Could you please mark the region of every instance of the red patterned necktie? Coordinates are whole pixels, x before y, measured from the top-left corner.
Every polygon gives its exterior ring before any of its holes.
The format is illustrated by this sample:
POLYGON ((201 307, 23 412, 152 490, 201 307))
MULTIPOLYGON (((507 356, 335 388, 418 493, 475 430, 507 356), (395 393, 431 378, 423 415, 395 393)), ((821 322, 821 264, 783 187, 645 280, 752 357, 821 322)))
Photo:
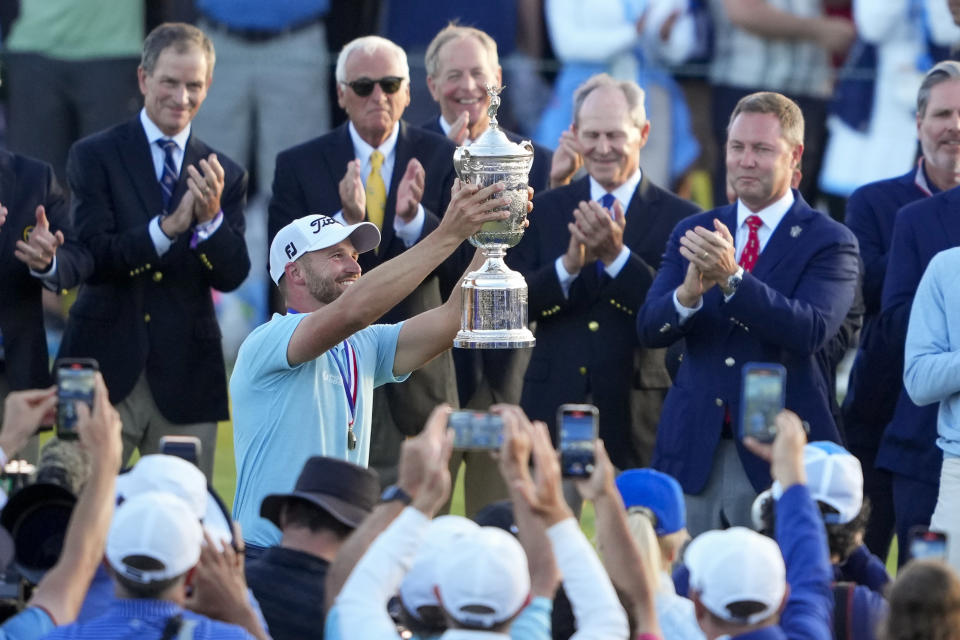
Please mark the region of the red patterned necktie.
POLYGON ((749 229, 748 239, 740 257, 739 264, 746 272, 751 272, 755 265, 759 255, 760 249, 758 233, 758 229, 762 226, 763 222, 759 216, 753 215, 746 218, 745 222, 749 229))

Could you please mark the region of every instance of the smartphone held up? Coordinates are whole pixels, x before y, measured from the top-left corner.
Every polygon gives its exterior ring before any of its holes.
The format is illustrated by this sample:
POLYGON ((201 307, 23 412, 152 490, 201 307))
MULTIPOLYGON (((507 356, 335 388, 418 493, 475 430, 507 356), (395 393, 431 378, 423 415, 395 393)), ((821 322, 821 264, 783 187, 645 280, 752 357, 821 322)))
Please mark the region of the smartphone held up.
POLYGON ((563 477, 589 477, 595 468, 595 443, 598 433, 598 408, 588 404, 563 404, 558 409, 557 420, 561 473, 563 477))
POLYGON ((740 435, 741 439, 749 436, 761 442, 770 443, 775 439, 777 433, 775 420, 777 415, 785 408, 786 368, 778 363, 757 363, 753 362, 743 365, 740 405, 740 435))
POLYGON ((99 368, 96 360, 88 358, 80 358, 68 359, 64 358, 56 360, 55 367, 55 374, 58 400, 57 404, 56 437, 62 440, 72 440, 78 438, 77 425, 79 414, 77 410, 77 403, 84 402, 92 412, 96 382, 96 374, 99 368))

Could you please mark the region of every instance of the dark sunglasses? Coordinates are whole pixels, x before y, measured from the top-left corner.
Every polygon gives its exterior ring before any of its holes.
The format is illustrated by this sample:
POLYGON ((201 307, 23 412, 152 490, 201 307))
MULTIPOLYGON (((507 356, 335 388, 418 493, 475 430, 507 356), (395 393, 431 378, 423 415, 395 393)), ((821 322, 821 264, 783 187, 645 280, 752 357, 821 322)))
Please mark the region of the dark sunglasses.
POLYGON ((375 84, 379 84, 383 92, 387 94, 394 94, 401 88, 404 78, 393 76, 388 76, 375 80, 367 78, 363 78, 350 82, 342 83, 348 86, 360 97, 366 97, 372 94, 375 84))

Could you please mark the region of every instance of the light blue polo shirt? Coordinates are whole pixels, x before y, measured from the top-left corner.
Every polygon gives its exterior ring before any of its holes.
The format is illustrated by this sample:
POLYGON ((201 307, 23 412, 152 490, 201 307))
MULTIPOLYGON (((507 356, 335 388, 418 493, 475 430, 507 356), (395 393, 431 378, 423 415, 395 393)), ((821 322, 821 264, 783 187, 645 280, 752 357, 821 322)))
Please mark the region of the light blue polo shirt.
POLYGON ((251 544, 267 547, 280 543, 280 532, 273 524, 258 515, 264 496, 276 493, 290 493, 308 457, 319 455, 340 458, 365 467, 368 463, 374 387, 391 382, 403 382, 409 374, 396 377, 392 372, 398 337, 402 324, 373 325, 354 334, 348 339, 356 358, 358 373, 356 410, 353 430, 357 438, 357 447, 350 451, 346 445, 350 410, 340 369, 352 360, 343 342, 312 361, 293 367, 287 361, 287 345, 304 314, 274 314, 271 320, 253 331, 242 344, 230 381, 237 481, 232 517, 241 524, 244 539, 251 544))

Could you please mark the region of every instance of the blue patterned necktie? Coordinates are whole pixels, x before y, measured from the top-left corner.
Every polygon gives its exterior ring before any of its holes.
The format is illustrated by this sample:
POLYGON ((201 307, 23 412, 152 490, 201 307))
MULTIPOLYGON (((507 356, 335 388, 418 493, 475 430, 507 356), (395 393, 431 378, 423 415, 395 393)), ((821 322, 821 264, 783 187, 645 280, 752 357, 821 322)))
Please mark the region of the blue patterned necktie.
POLYGON ((169 204, 178 181, 178 173, 172 152, 177 148, 177 144, 174 140, 168 139, 159 139, 155 142, 164 150, 164 155, 163 170, 160 179, 160 184, 162 192, 164 209, 164 214, 169 213, 169 204))
MULTIPOLYGON (((610 193, 606 193, 600 198, 599 203, 610 212, 611 217, 614 217, 613 206, 616 197, 610 193)), ((605 279, 609 278, 605 270, 605 266, 601 260, 597 260, 596 264, 596 268, 598 279, 601 283, 605 283, 605 279)))

